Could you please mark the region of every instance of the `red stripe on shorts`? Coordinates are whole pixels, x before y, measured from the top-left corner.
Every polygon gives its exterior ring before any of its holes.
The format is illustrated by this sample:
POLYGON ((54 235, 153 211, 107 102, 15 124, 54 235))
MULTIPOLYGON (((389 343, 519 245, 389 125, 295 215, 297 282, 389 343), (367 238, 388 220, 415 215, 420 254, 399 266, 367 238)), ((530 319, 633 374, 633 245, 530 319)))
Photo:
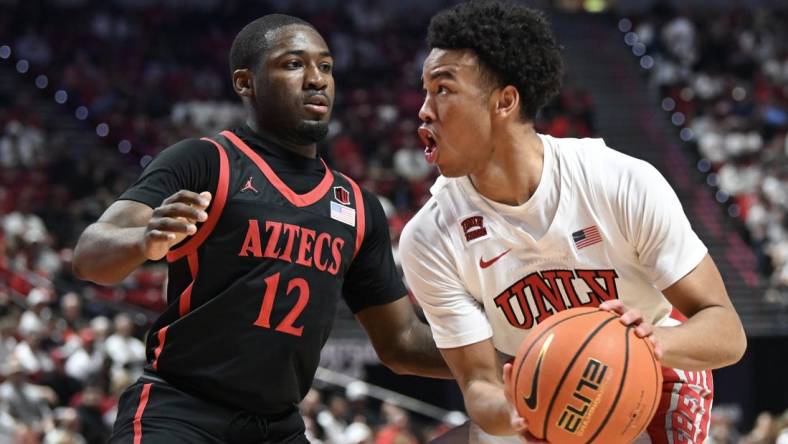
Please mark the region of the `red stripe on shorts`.
POLYGON ((145 383, 143 387, 139 403, 135 415, 133 423, 134 431, 134 444, 141 444, 142 436, 142 428, 141 419, 149 398, 150 388, 151 390, 152 383, 145 383))

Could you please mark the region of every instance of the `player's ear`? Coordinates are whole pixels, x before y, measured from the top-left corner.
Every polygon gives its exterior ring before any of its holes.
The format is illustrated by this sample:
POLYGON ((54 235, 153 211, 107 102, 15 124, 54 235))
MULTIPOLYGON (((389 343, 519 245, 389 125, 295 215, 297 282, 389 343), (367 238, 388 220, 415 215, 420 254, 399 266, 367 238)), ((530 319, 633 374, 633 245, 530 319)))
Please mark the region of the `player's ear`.
POLYGON ((253 78, 251 70, 247 69, 238 69, 233 72, 232 79, 233 88, 238 95, 242 97, 253 97, 253 78))
POLYGON ((506 118, 512 115, 519 113, 519 92, 513 85, 507 85, 497 91, 497 99, 495 103, 495 113, 500 116, 506 118))

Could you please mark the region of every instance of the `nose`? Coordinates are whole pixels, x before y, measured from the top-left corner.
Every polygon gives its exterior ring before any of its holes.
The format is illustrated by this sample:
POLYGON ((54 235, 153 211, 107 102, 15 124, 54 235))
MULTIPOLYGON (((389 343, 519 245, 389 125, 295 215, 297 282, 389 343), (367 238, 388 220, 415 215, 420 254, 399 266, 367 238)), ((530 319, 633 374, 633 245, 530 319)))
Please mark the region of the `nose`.
POLYGON ((418 115, 420 120, 426 123, 430 123, 434 121, 436 116, 433 108, 433 104, 430 95, 426 93, 424 101, 419 111, 418 115))
POLYGON ((324 90, 328 85, 327 73, 323 72, 317 64, 310 63, 305 70, 304 79, 304 88, 310 90, 324 90))

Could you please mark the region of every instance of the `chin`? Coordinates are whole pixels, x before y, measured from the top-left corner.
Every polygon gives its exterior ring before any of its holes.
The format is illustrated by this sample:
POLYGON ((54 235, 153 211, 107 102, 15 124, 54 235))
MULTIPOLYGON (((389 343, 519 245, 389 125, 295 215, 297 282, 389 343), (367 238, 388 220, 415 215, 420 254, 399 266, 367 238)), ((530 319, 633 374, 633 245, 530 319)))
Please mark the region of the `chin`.
POLYGON ((450 178, 461 177, 467 174, 457 169, 451 168, 450 166, 442 165, 438 164, 437 167, 441 175, 445 177, 450 178))
POLYGON ((328 120, 304 120, 297 126, 296 131, 298 138, 308 143, 315 143, 324 139, 328 132, 328 120))

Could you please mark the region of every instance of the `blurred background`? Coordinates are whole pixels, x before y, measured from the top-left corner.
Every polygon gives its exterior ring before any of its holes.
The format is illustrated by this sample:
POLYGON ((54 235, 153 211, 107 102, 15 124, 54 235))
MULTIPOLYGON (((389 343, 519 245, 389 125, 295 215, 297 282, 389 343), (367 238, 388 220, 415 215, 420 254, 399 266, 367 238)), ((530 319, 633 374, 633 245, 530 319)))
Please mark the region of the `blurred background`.
MULTIPOLYGON (((271 12, 290 13, 310 21, 323 33, 334 55, 337 98, 329 136, 320 146, 328 162, 379 195, 388 216, 395 253, 402 226, 427 199, 436 171, 426 164, 415 131, 422 98, 420 73, 427 22, 437 10, 457 2, 444 0, 268 0, 0 0, 0 443, 104 443, 109 435, 119 393, 140 374, 144 361, 144 334, 165 304, 166 265, 149 263, 116 287, 103 287, 77 281, 70 272, 72 249, 81 230, 100 215, 161 149, 183 138, 210 135, 239 123, 242 111, 228 81, 227 54, 234 35, 250 20, 271 12)), ((603 137, 610 146, 653 163, 670 180, 695 228, 716 260, 749 336, 749 349, 740 364, 714 372, 716 392, 711 443, 788 443, 788 162, 788 5, 783 1, 544 0, 526 2, 546 11, 564 48, 568 68, 563 91, 539 116, 537 130, 560 137, 603 137)), ((399 376, 382 367, 348 309, 341 308, 314 387, 301 406, 312 441, 327 443, 422 443, 465 419, 456 383, 399 376)))

